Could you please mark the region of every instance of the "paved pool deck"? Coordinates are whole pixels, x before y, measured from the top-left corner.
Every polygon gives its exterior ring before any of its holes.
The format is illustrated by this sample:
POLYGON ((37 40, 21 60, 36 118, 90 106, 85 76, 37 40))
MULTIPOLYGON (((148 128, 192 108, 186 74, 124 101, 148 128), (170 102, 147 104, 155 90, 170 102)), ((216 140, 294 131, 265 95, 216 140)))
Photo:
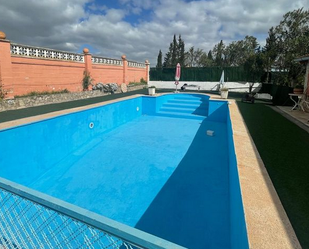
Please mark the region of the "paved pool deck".
MULTIPOLYGON (((229 99, 230 105, 229 104, 233 130, 233 135, 238 165, 238 169, 247 227, 250 248, 267 249, 296 248, 301 248, 297 238, 278 196, 260 156, 257 150, 240 113, 235 100, 229 99)), ((142 95, 132 95, 117 99, 68 109, 55 111, 39 115, 0 123, 0 129, 7 128, 52 117, 108 104, 121 100, 133 98, 142 95)), ((213 99, 220 99, 220 96, 208 94, 213 99)))

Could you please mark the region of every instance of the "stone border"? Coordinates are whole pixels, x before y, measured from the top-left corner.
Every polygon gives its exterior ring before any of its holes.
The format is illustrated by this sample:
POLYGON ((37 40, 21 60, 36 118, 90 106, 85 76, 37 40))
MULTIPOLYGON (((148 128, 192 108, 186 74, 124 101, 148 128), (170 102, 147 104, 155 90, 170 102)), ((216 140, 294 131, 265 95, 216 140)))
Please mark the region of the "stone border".
MULTIPOLYGON (((245 124, 235 100, 229 99, 230 104, 229 106, 233 132, 233 136, 237 161, 241 190, 248 236, 250 248, 257 249, 280 249, 285 248, 301 249, 301 247, 295 233, 273 185, 265 167, 245 124)), ((6 122, 0 124, 0 129, 7 128, 23 124, 83 110, 116 102, 127 99, 135 98, 142 95, 133 95, 127 97, 99 103, 91 105, 64 110, 32 117, 6 122)), ((222 100, 218 95, 206 94, 213 99, 218 99, 222 100)), ((157 94, 158 97, 163 94, 157 94)))
POLYGON ((250 248, 265 249, 280 249, 285 248, 302 249, 291 224, 274 187, 263 162, 252 139, 250 134, 241 115, 235 100, 228 100, 231 102, 230 109, 233 131, 233 136, 237 161, 240 182, 246 222, 250 248))
MULTIPOLYGON (((8 99, 0 100, 0 111, 14 110, 18 109, 31 107, 57 103, 67 102, 71 101, 91 98, 109 95, 111 93, 105 93, 98 90, 92 90, 90 91, 78 92, 62 93, 54 94, 38 95, 26 97, 21 97, 12 99, 8 99)), ((146 87, 146 83, 145 85, 127 86, 128 92, 142 89, 146 87)), ((121 89, 119 85, 118 91, 114 94, 121 93, 121 89)))

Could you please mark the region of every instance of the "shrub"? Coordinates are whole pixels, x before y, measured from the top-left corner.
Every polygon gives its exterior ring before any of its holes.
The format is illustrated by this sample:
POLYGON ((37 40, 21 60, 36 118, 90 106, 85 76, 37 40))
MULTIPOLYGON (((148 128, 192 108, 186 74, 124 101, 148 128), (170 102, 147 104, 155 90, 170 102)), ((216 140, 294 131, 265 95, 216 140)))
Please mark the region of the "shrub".
POLYGON ((84 76, 82 82, 83 89, 84 91, 88 90, 89 85, 91 85, 93 80, 91 77, 89 72, 85 71, 84 70, 84 74, 83 72, 84 76))
POLYGON ((140 81, 140 83, 145 84, 147 84, 146 80, 143 79, 145 78, 141 78, 140 81))

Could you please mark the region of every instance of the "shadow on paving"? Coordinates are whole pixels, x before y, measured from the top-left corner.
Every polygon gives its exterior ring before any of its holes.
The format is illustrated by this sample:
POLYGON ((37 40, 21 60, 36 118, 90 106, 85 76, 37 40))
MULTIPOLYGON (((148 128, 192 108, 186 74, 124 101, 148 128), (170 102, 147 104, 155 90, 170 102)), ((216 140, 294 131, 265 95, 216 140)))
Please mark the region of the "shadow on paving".
POLYGON ((309 248, 309 180, 309 134, 305 131, 268 106, 261 103, 252 104, 242 103, 237 100, 237 104, 257 148, 280 199, 294 229, 300 243, 303 248, 309 248))
POLYGON ((229 208, 228 171, 228 156, 226 136, 226 123, 210 122, 205 119, 202 123, 187 152, 179 164, 174 172, 162 188, 138 222, 135 227, 139 229, 188 248, 196 249, 213 248, 230 248, 229 208), (206 130, 217 126, 217 136, 211 137, 206 135, 206 130))

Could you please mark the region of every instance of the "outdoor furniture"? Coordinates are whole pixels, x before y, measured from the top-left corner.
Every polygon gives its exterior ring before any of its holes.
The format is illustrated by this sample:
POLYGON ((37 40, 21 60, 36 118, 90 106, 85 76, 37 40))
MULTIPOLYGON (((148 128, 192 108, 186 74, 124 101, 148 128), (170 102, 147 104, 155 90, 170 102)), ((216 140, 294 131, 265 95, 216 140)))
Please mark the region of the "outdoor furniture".
POLYGON ((255 96, 251 93, 246 93, 242 98, 241 102, 245 102, 252 103, 252 105, 255 101, 255 96))
POLYGON ((196 89, 196 90, 200 91, 200 86, 192 84, 189 85, 185 83, 181 88, 181 90, 185 91, 186 90, 192 90, 196 89))
POLYGON ((268 100, 272 100, 273 98, 270 94, 266 93, 257 93, 254 95, 255 99, 268 100))
POLYGON ((294 105, 291 110, 295 110, 296 108, 300 108, 304 111, 305 111, 301 103, 302 102, 303 94, 298 94, 290 93, 289 95, 291 100, 294 102, 294 105), (296 101, 293 97, 296 97, 297 99, 296 101))

